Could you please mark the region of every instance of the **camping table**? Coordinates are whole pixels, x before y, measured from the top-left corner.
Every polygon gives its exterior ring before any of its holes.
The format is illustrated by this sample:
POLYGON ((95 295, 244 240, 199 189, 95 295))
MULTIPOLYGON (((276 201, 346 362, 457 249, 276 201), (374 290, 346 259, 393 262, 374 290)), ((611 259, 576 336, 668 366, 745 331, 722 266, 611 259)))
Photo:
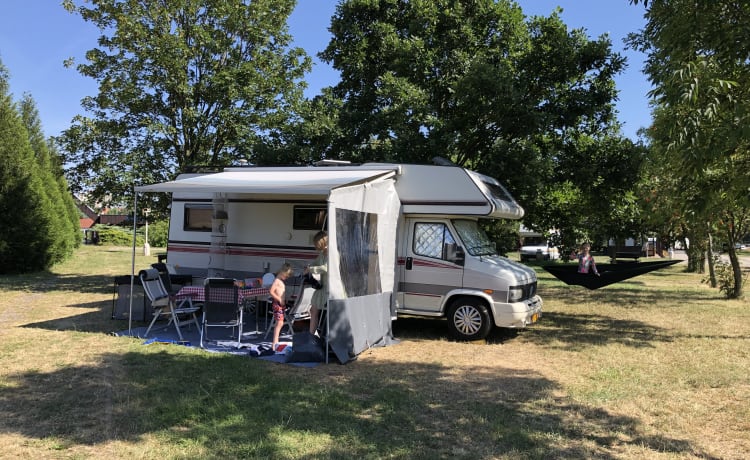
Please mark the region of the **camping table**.
MULTIPOLYGON (((239 306, 244 306, 248 302, 254 300, 256 301, 256 306, 255 310, 256 314, 256 333, 259 333, 258 326, 259 301, 261 298, 268 297, 270 293, 269 289, 264 287, 257 287, 253 288, 238 288, 238 302, 239 306)), ((184 286, 179 290, 175 296, 177 299, 190 298, 195 302, 205 302, 205 291, 203 286, 184 286)))

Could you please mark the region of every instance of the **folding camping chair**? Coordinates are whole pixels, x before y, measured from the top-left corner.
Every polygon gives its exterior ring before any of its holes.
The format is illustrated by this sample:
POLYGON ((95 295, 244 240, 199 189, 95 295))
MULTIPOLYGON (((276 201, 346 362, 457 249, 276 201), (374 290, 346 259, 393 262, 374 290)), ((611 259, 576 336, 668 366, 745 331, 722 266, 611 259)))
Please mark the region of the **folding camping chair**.
POLYGON ((167 325, 174 323, 177 332, 180 340, 183 340, 181 329, 181 325, 193 323, 200 329, 195 312, 199 311, 199 307, 191 306, 185 306, 181 302, 179 307, 175 302, 175 298, 169 294, 164 285, 157 269, 152 268, 139 271, 139 277, 145 293, 151 302, 152 308, 154 307, 153 318, 145 333, 146 338, 159 317, 164 316, 170 317, 167 325), (189 315, 188 319, 179 319, 185 315, 189 315))
MULTIPOLYGON (((170 296, 175 296, 179 292, 179 288, 175 288, 172 284, 172 277, 179 277, 176 282, 189 280, 192 284, 192 276, 188 275, 178 275, 172 272, 175 270, 169 265, 161 262, 151 264, 151 267, 157 270, 164 286, 170 296)), ((180 298, 177 302, 178 308, 189 307, 194 307, 193 300, 190 296, 180 298)))
POLYGON ((239 297, 239 291, 234 279, 226 278, 207 278, 204 283, 205 296, 203 308, 203 323, 200 336, 200 346, 203 347, 204 337, 208 340, 208 327, 238 328, 237 343, 238 349, 241 345, 243 318, 243 308, 241 308, 238 301, 239 297))
MULTIPOLYGON (((296 295, 292 297, 292 305, 287 304, 284 314, 284 325, 288 326, 290 334, 294 335, 293 325, 294 321, 309 318, 309 313, 311 306, 312 295, 316 291, 313 287, 306 285, 300 279, 300 284, 296 295)), ((264 336, 264 341, 268 336, 275 326, 278 320, 274 317, 264 336)))

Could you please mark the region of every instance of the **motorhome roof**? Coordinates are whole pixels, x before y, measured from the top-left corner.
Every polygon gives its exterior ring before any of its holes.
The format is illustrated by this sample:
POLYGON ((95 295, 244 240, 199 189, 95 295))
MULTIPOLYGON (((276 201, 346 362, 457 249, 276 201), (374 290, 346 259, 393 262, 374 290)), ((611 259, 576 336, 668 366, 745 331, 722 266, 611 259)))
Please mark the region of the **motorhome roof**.
POLYGON ((136 187, 137 192, 174 192, 194 194, 209 193, 250 194, 257 196, 283 196, 290 199, 298 197, 316 197, 325 199, 333 188, 370 181, 394 178, 397 192, 405 214, 449 215, 517 219, 523 216, 524 211, 499 182, 492 178, 457 166, 447 166, 379 163, 367 163, 360 165, 326 166, 240 167, 229 167, 220 173, 201 175, 180 176, 177 180, 158 184, 136 187))
POLYGON ((314 165, 302 166, 229 166, 223 169, 224 172, 241 172, 264 171, 363 171, 373 171, 391 170, 399 174, 403 165, 399 164, 381 163, 375 163, 353 164, 349 162, 338 162, 334 163, 326 162, 319 162, 314 165))

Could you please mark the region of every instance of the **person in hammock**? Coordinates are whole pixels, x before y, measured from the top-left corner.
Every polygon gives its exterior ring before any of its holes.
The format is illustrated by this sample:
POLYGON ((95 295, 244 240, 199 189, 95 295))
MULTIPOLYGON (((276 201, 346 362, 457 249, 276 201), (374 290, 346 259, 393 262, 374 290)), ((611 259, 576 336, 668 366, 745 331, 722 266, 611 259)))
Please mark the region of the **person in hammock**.
POLYGON ((574 260, 577 256, 578 260, 578 273, 586 274, 590 273, 594 273, 596 276, 600 276, 595 263, 594 257, 590 253, 590 249, 591 247, 589 243, 583 243, 580 248, 580 252, 578 254, 572 253, 569 259, 574 260))

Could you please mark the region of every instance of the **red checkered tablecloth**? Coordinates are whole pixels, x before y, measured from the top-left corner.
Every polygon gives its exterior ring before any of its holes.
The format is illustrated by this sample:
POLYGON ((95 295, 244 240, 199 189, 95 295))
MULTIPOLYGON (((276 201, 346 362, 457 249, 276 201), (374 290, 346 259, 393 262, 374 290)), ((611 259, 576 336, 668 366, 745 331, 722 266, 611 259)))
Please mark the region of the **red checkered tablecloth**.
MULTIPOLYGON (((176 295, 177 299, 191 298, 193 301, 200 302, 205 302, 205 294, 204 287, 200 286, 185 286, 180 289, 176 295)), ((238 301, 240 305, 247 299, 257 298, 269 295, 269 288, 258 287, 256 288, 240 288, 238 291, 238 301)))

